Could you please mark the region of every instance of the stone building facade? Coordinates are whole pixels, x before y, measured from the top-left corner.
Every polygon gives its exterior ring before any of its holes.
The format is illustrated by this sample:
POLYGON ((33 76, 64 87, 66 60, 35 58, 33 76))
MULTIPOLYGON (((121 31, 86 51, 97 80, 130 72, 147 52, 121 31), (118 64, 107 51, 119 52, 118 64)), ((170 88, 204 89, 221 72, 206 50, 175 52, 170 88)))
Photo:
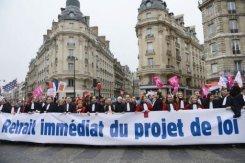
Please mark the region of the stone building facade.
POLYGON ((52 23, 52 29, 47 30, 47 34, 43 36, 43 43, 38 52, 36 57, 30 62, 29 69, 26 78, 26 87, 28 92, 31 92, 37 85, 41 85, 45 86, 45 82, 56 80, 66 82, 67 87, 64 93, 60 94, 61 97, 68 96, 74 96, 74 84, 76 89, 76 96, 81 96, 85 91, 94 92, 93 83, 94 79, 102 83, 103 87, 100 94, 104 97, 114 96, 114 85, 115 81, 114 64, 115 60, 113 55, 110 50, 110 43, 105 36, 99 36, 98 27, 90 27, 89 20, 91 19, 87 16, 84 16, 80 10, 80 4, 79 0, 67 0, 66 4, 66 8, 61 8, 61 13, 58 17, 58 21, 52 23), (74 67, 75 69, 75 81, 74 78, 74 67))
POLYGON ((202 13, 204 33, 204 48, 206 60, 207 82, 218 81, 221 74, 225 73, 229 73, 235 75, 239 70, 244 77, 245 73, 245 0, 203 0, 199 2, 199 8, 202 13))
MULTIPOLYGON (((136 26, 136 31, 138 39, 139 53, 138 59, 139 59, 138 75, 140 80, 140 90, 145 91, 156 89, 151 78, 155 75, 159 75, 165 84, 171 76, 176 75, 181 76, 181 89, 186 92, 191 92, 196 88, 200 88, 205 82, 205 63, 203 59, 203 47, 199 44, 194 26, 186 27, 184 21, 184 16, 180 15, 176 16, 167 8, 167 4, 161 0, 143 0, 138 10, 138 22, 136 26)), ((166 92, 168 88, 161 90, 166 92)))

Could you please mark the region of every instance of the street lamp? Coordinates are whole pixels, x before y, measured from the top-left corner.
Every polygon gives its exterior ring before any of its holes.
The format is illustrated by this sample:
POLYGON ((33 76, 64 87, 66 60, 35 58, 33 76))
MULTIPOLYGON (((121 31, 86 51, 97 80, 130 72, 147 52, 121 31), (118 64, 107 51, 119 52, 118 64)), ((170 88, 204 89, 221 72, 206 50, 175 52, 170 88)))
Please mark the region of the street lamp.
POLYGON ((76 74, 75 70, 76 72, 76 68, 75 64, 78 59, 77 57, 73 56, 68 56, 68 60, 69 60, 73 61, 74 65, 74 74, 73 74, 74 88, 73 92, 74 94, 74 100, 76 97, 76 74))

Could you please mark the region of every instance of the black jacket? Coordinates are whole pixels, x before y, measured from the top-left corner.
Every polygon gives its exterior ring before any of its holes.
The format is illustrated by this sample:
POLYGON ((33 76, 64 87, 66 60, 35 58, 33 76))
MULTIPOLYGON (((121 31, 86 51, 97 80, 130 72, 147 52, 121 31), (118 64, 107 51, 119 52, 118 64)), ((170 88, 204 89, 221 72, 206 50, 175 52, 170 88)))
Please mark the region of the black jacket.
POLYGON ((42 112, 42 105, 40 103, 36 102, 34 102, 34 109, 31 109, 32 103, 28 105, 27 104, 26 111, 29 112, 33 112, 37 111, 42 112))
POLYGON ((125 112, 131 112, 135 112, 136 110, 136 104, 131 102, 129 102, 129 106, 130 110, 128 111, 127 108, 128 103, 125 103, 125 112))
POLYGON ((71 103, 70 102, 69 107, 67 111, 67 104, 64 104, 63 107, 64 107, 63 110, 64 108, 63 112, 68 113, 76 113, 76 108, 75 104, 71 103))
POLYGON ((49 113, 58 113, 59 112, 58 107, 56 103, 51 103, 49 107, 50 108, 46 108, 48 107, 48 104, 46 104, 43 108, 42 113, 46 112, 49 113))
POLYGON ((226 103, 227 104, 223 105, 223 100, 224 102, 225 97, 220 98, 219 101, 220 108, 225 108, 233 105, 233 99, 230 95, 228 96, 227 97, 226 103))
POLYGON ((113 104, 114 108, 114 112, 119 113, 126 111, 125 110, 125 104, 123 103, 116 102, 113 104))
POLYGON ((153 107, 153 111, 162 111, 163 109, 163 103, 161 98, 158 98, 154 103, 153 107))
POLYGON ((103 112, 103 110, 104 110, 102 105, 96 102, 97 103, 93 103, 89 104, 87 109, 89 113, 103 112), (93 111, 93 104, 95 107, 93 111))
POLYGON ((8 103, 3 104, 2 112, 5 113, 11 113, 11 111, 12 107, 10 103, 6 102, 8 103))

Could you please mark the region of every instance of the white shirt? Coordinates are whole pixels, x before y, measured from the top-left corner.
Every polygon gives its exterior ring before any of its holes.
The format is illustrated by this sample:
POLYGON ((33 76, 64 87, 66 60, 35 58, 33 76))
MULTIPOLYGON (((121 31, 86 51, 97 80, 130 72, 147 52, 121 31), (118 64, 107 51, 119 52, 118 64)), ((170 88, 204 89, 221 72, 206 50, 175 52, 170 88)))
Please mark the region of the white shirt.
POLYGON ((184 109, 184 102, 185 101, 181 100, 180 105, 180 109, 184 109))
POLYGON ((14 114, 15 113, 15 109, 16 108, 12 107, 11 112, 11 114, 14 114))
POLYGON ((21 107, 19 107, 17 111, 17 114, 20 114, 21 112, 21 107))
POLYGON ((131 104, 127 103, 127 110, 129 113, 130 109, 130 105, 131 104))
POLYGON ((245 95, 243 95, 243 98, 245 102, 245 95))
POLYGON ((209 103, 209 109, 214 109, 213 106, 213 102, 211 100, 209 103))
POLYGON ((144 111, 148 111, 148 107, 146 103, 143 104, 144 111))
POLYGON ((222 105, 225 106, 227 101, 227 97, 225 97, 223 101, 222 105))
POLYGON ((193 104, 193 110, 198 110, 197 105, 195 104, 193 104))
POLYGON ((170 112, 176 111, 175 110, 172 103, 171 105, 170 103, 170 112))
POLYGON ((198 102, 201 106, 202 104, 202 103, 200 99, 198 99, 198 102))
POLYGON ((45 103, 42 103, 42 107, 46 106, 45 105, 45 103))
POLYGON ((92 112, 96 111, 95 110, 95 104, 92 104, 92 112))
POLYGON ((109 112, 113 112, 112 111, 111 105, 108 106, 109 112))
POLYGON ((35 106, 33 102, 32 102, 31 106, 31 110, 34 110, 35 108, 35 106))
POLYGON ((69 104, 67 104, 66 106, 66 110, 68 113, 69 109, 69 104))
POLYGON ((0 106, 0 111, 2 111, 3 105, 0 106))
POLYGON ((50 104, 48 104, 46 108, 46 112, 47 111, 49 110, 50 104))

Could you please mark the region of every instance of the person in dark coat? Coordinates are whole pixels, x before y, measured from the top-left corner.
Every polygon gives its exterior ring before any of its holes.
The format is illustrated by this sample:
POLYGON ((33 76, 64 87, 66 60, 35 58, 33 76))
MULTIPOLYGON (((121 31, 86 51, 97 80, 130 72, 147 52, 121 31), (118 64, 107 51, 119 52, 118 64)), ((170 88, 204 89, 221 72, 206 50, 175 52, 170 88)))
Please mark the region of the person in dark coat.
POLYGON ((126 95, 125 109, 125 112, 135 112, 136 110, 136 106, 134 102, 132 102, 129 95, 126 95))
POLYGON ((174 100, 173 95, 168 94, 167 97, 166 103, 163 104, 163 110, 166 111, 170 112, 177 111, 179 110, 177 109, 179 109, 177 104, 173 102, 175 101, 174 100))
POLYGON ((163 107, 163 104, 161 92, 158 92, 156 96, 156 99, 153 103, 153 111, 162 111, 163 107))
POLYGON ((63 112, 66 113, 76 113, 76 107, 74 103, 73 103, 71 98, 69 97, 66 98, 66 103, 64 104, 64 108, 63 112))
POLYGON ((93 113, 100 112, 102 110, 99 102, 97 102, 97 100, 95 96, 93 96, 91 100, 90 104, 89 104, 87 109, 89 113, 93 113))
POLYGON ((194 93, 198 99, 198 103, 203 106, 208 105, 208 99, 201 96, 200 91, 195 91, 195 93, 194 93))
POLYGON ((104 110, 105 113, 111 113, 111 115, 114 111, 114 108, 112 104, 112 99, 111 98, 107 98, 105 103, 104 110))
POLYGON ((191 96, 190 100, 190 104, 186 105, 186 108, 184 109, 189 110, 198 110, 203 109, 203 106, 198 103, 198 98, 194 95, 192 96, 191 96))
POLYGON ((37 98, 34 97, 31 102, 31 103, 28 104, 26 108, 26 111, 29 113, 40 112, 38 113, 42 112, 42 107, 40 103, 39 103, 37 98))
POLYGON ((42 113, 58 113, 61 111, 59 111, 57 103, 55 103, 53 98, 51 97, 47 97, 47 100, 45 106, 44 105, 42 113))
POLYGON ((223 88, 221 91, 221 98, 219 100, 220 108, 231 108, 232 104, 232 98, 229 93, 227 89, 228 88, 223 88))
POLYGON ((114 108, 114 112, 119 113, 121 113, 125 111, 125 103, 124 105, 122 97, 119 96, 117 99, 117 101, 113 104, 114 108))
POLYGON ((184 100, 184 96, 182 92, 180 90, 176 95, 175 103, 177 104, 178 108, 178 110, 184 110, 186 105, 187 105, 187 103, 185 99, 184 100))
POLYGON ((12 106, 11 105, 6 99, 3 99, 2 102, 2 106, 0 111, 4 113, 11 113, 12 106))
POLYGON ((239 87, 237 83, 235 83, 235 85, 231 88, 230 93, 230 95, 232 99, 231 109, 234 113, 234 114, 233 118, 237 118, 241 117, 241 109, 242 109, 244 104, 243 102, 243 98, 241 98, 242 96, 241 92, 241 88, 239 87))
POLYGON ((209 102, 205 103, 204 108, 209 109, 215 109, 220 108, 220 103, 218 99, 215 99, 215 94, 211 92, 212 93, 208 94, 208 101, 209 102))

